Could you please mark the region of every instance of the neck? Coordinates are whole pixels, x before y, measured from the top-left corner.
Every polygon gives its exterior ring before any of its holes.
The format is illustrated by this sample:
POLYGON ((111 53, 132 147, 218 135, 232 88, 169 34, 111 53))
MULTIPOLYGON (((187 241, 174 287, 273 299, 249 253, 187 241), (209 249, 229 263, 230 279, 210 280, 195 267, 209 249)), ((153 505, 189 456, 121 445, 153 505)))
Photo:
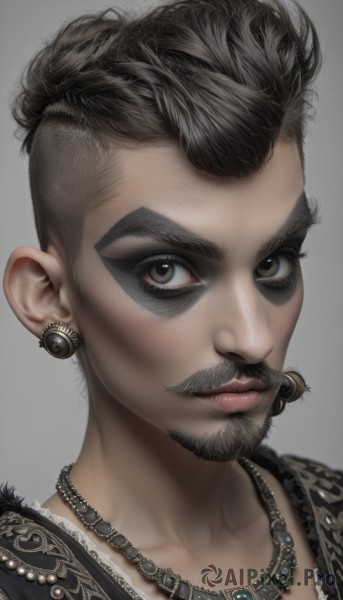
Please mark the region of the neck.
POLYGON ((113 406, 113 402, 97 402, 96 413, 91 402, 88 425, 83 446, 79 457, 71 472, 71 478, 75 486, 91 505, 95 507, 102 516, 135 542, 138 547, 171 543, 181 543, 185 546, 204 545, 211 543, 224 528, 228 531, 237 531, 245 527, 258 518, 262 510, 249 477, 236 461, 226 462, 206 461, 197 457, 170 438, 168 434, 144 422, 120 405, 113 406))

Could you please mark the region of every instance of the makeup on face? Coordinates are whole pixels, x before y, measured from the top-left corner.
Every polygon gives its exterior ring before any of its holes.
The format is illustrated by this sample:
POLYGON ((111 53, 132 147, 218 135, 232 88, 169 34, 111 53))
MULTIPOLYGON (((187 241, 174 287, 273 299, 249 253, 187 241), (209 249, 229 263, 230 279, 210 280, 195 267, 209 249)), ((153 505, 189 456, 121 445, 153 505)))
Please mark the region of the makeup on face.
MULTIPOLYGON (((141 207, 129 213, 112 226, 96 244, 95 248, 103 263, 116 281, 135 302, 161 318, 172 318, 191 308, 220 276, 225 264, 230 261, 230 247, 226 248, 200 236, 165 215, 145 207, 141 207)), ((256 253, 256 265, 252 275, 258 288, 276 301, 285 301, 294 288, 300 271, 299 260, 303 255, 301 247, 308 230, 316 221, 316 209, 310 206, 303 192, 286 221, 270 239, 265 240, 256 253)))
POLYGON ((200 237, 169 218, 152 210, 142 207, 128 214, 110 229, 95 246, 104 264, 119 284, 133 300, 148 310, 161 317, 168 318, 178 315, 191 307, 204 292, 211 279, 214 265, 224 259, 224 253, 213 243, 200 237), (115 242, 124 238, 133 240, 133 244, 128 243, 126 252, 120 252, 120 258, 115 257, 115 242), (108 256, 104 251, 111 244, 114 255, 108 256), (137 245, 137 238, 142 242, 137 245))

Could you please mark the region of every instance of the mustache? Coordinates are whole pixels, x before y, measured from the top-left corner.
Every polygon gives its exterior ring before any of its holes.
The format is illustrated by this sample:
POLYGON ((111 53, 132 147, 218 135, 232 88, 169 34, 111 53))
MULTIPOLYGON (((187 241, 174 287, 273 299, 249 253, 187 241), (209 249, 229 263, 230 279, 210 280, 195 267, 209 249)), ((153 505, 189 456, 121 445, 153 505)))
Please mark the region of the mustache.
POLYGON ((283 371, 274 369, 263 362, 252 365, 248 365, 238 368, 234 363, 226 362, 217 366, 197 371, 175 386, 165 387, 166 391, 183 395, 191 395, 205 393, 222 386, 241 375, 245 375, 248 378, 252 378, 261 382, 267 387, 276 386, 285 386, 289 387, 289 381, 284 375, 283 371))

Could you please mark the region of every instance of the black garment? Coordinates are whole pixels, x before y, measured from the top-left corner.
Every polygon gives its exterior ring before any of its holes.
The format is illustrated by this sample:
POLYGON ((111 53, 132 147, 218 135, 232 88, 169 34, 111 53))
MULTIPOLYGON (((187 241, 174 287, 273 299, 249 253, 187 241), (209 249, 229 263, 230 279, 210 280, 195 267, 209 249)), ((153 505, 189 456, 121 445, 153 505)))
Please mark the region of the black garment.
MULTIPOLYGON (((43 600, 64 598, 68 600, 141 600, 140 596, 121 578, 97 558, 90 555, 72 536, 25 504, 5 485, 0 492, 0 600, 43 600)), ((318 572, 322 574, 322 588, 328 600, 343 600, 343 473, 332 470, 321 464, 291 456, 278 457, 271 449, 263 448, 252 458, 254 462, 271 472, 281 483, 288 494, 302 522, 315 558, 318 572)), ((304 587, 304 600, 307 591, 304 587)))

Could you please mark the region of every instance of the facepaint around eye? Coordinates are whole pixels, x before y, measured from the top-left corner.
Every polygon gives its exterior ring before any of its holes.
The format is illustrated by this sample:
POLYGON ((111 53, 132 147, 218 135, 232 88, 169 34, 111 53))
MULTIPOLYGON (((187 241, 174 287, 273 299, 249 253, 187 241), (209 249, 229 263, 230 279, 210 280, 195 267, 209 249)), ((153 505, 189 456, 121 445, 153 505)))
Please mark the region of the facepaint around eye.
POLYGON ((159 256, 151 256, 135 266, 134 270, 137 276, 141 279, 143 283, 148 285, 150 292, 154 289, 158 290, 159 295, 164 291, 169 295, 173 293, 179 294, 190 290, 195 285, 200 283, 200 279, 195 275, 194 270, 191 265, 180 256, 172 255, 161 255, 159 256))
POLYGON ((277 253, 267 257, 262 261, 259 264, 255 270, 255 280, 264 286, 275 289, 284 289, 289 287, 294 284, 297 278, 300 274, 300 259, 306 256, 306 252, 301 252, 299 248, 283 248, 277 253))

